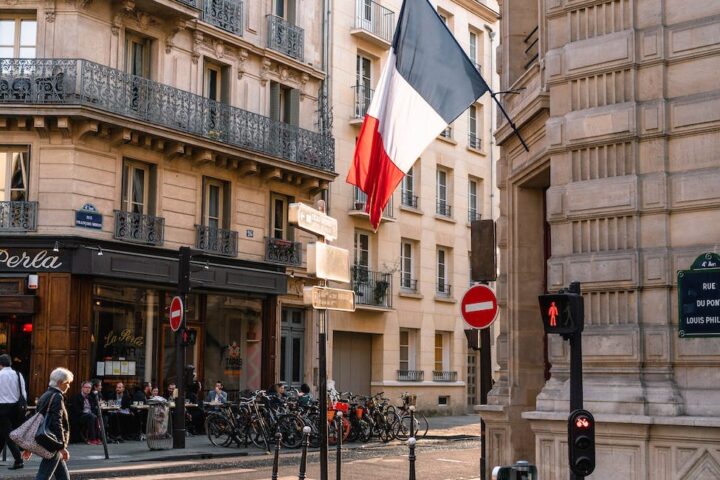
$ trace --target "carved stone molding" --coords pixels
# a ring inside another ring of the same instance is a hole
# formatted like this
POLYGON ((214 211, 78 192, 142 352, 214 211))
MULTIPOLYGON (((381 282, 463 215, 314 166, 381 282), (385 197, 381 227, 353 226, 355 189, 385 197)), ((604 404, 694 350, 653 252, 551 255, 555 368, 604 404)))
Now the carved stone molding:
POLYGON ((249 56, 249 52, 246 49, 242 48, 238 52, 238 79, 241 79, 246 71, 245 67, 245 63, 249 56))
POLYGON ((269 78, 268 77, 270 70, 272 66, 272 62, 268 59, 263 59, 261 64, 261 68, 260 75, 261 85, 264 86, 266 85, 269 78))
POLYGON ((166 54, 169 54, 174 46, 175 46, 174 41, 175 36, 181 31, 186 30, 187 26, 186 22, 181 20, 176 20, 166 32, 165 49, 166 54))
POLYGON ((195 30, 193 33, 193 41, 191 57, 194 64, 197 64, 200 56, 200 48, 203 42, 204 38, 202 31, 195 30))
POLYGON ((221 40, 214 40, 213 42, 213 46, 215 53, 215 54, 218 59, 223 58, 224 55, 226 51, 224 42, 221 40))

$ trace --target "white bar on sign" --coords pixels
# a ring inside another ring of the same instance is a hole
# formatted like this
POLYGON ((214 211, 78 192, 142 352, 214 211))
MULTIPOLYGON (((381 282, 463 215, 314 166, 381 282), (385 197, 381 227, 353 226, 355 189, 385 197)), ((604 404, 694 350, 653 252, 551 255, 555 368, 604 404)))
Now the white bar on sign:
POLYGON ((470 304, 465 305, 465 312, 468 313, 486 310, 491 310, 493 307, 493 301, 488 301, 484 302, 481 302, 470 304))

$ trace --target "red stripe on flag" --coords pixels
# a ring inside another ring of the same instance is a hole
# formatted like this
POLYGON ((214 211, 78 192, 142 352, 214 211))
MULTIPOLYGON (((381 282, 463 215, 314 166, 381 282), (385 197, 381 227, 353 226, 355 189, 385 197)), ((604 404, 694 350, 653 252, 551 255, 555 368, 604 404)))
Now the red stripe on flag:
POLYGON ((377 230, 384 209, 397 186, 404 176, 404 172, 396 166, 385 151, 382 137, 379 132, 379 120, 366 114, 360 133, 352 166, 347 177, 347 182, 356 186, 368 195, 366 210, 369 214, 372 227, 377 230))

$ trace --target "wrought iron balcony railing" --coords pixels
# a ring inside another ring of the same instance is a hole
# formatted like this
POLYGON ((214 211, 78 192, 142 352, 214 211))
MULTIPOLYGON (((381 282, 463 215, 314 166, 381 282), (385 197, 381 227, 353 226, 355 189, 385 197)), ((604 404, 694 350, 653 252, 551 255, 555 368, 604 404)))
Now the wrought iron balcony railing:
POLYGON ((375 91, 363 85, 356 85, 352 87, 354 94, 354 100, 353 119, 363 119, 365 116, 369 108, 372 97, 375 91))
POLYGON ((196 8, 200 8, 200 4, 201 0, 176 0, 180 3, 196 8))
POLYGON ((204 0, 203 17, 204 21, 236 35, 242 36, 243 31, 243 3, 239 0, 204 0))
POLYGON ((270 237, 266 237, 265 260, 268 262, 286 265, 299 266, 302 264, 302 243, 282 239, 278 239, 270 237))
POLYGON ((448 204, 446 200, 437 200, 436 205, 436 214, 441 216, 450 217, 452 216, 452 207, 448 204))
POLYGON ((439 297, 445 297, 449 298, 451 295, 451 285, 438 282, 436 286, 436 295, 439 297))
POLYGON ((471 132, 468 135, 468 147, 478 150, 482 149, 482 142, 481 138, 475 133, 471 132))
POLYGON ((433 371, 433 381, 438 382, 453 382, 457 381, 457 371, 433 371))
POLYGON ((420 382, 424 380, 424 371, 420 370, 397 370, 397 381, 420 382))
POLYGON ((246 150, 258 152, 325 171, 334 171, 334 141, 332 137, 273 120, 261 115, 214 101, 198 95, 86 60, 76 59, 0 59, 0 104, 46 104, 79 105, 166 127, 171 129, 217 141, 246 150))
POLYGON ((474 209, 470 209, 468 212, 468 222, 476 221, 477 220, 481 220, 481 213, 474 209))
MULTIPOLYGON (((353 202, 351 209, 352 211, 361 212, 365 212, 367 202, 366 197, 359 199, 356 198, 353 202)), ((391 197, 387 205, 383 210, 382 215, 383 218, 394 218, 393 201, 391 197)))
POLYGON ((355 292, 356 296, 356 304, 392 308, 392 276, 390 273, 376 272, 371 271, 361 266, 356 265, 352 267, 352 288, 355 292))
POLYGON ((203 225, 196 225, 196 248, 208 253, 233 257, 237 256, 238 246, 238 231, 222 229, 203 225))
POLYGON ((356 0, 355 28, 363 29, 367 31, 389 43, 391 42, 394 31, 395 13, 391 10, 373 1, 363 0, 356 0))
POLYGON ((417 292, 417 284, 418 280, 412 278, 407 274, 401 272, 400 279, 400 286, 401 290, 412 292, 417 292))
POLYGON ((413 208, 418 208, 418 195, 413 195, 413 191, 402 191, 401 194, 402 205, 413 208))
POLYGON ((302 62, 304 59, 304 30, 298 26, 292 24, 280 17, 273 15, 267 15, 267 26, 268 30, 267 47, 277 51, 302 62))
POLYGON ((114 238, 119 240, 123 240, 129 242, 147 244, 158 246, 162 245, 164 241, 164 218, 130 212, 115 210, 114 215, 115 219, 114 238))
POLYGON ((35 231, 37 228, 37 202, 23 201, 0 201, 0 232, 6 233, 11 232, 22 232, 35 231))

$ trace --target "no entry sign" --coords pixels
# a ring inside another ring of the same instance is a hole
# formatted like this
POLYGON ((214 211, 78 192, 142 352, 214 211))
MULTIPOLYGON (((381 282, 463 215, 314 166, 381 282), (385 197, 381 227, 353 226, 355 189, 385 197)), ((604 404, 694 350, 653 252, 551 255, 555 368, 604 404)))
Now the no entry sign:
POLYGON ((481 329, 489 327, 494 321, 498 312, 497 299, 493 290, 485 285, 475 285, 468 290, 463 297, 461 305, 461 312, 466 323, 472 327, 481 329))
POLYGON ((182 323, 184 312, 183 304, 182 300, 179 296, 175 296, 171 301, 169 314, 170 324, 172 331, 178 331, 182 323))

